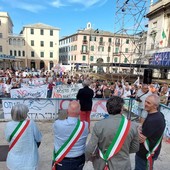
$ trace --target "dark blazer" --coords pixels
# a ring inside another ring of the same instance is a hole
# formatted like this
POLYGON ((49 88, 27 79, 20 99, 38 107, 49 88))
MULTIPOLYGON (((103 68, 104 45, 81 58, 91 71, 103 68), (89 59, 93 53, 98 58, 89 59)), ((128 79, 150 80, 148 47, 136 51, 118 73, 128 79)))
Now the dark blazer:
POLYGON ((78 100, 80 101, 81 111, 91 111, 92 109, 92 99, 94 95, 94 93, 92 89, 91 89, 87 86, 85 86, 85 87, 79 90, 77 96, 77 100, 78 100))

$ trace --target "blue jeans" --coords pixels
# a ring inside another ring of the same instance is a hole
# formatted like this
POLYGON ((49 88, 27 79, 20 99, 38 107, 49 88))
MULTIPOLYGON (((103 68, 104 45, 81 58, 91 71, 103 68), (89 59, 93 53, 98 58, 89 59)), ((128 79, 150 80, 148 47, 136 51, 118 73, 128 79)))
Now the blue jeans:
MULTIPOLYGON (((133 170, 147 170, 147 160, 145 160, 141 158, 137 155, 135 155, 135 169, 133 170)), ((153 165, 154 163, 154 158, 153 160, 153 165)))
POLYGON ((83 154, 84 155, 74 158, 64 158, 60 163, 56 165, 56 170, 82 170, 85 163, 85 155, 83 154))

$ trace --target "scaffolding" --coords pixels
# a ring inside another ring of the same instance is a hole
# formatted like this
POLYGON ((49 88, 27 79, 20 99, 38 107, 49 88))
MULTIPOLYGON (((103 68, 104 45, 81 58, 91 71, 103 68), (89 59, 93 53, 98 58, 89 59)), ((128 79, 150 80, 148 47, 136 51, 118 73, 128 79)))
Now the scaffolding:
POLYGON ((117 46, 119 50, 117 55, 113 56, 113 61, 115 57, 118 57, 118 61, 119 61, 117 65, 118 73, 118 80, 122 77, 126 79, 129 75, 129 79, 130 79, 130 75, 136 71, 136 74, 140 76, 141 74, 141 67, 136 70, 130 64, 130 68, 127 68, 130 70, 129 73, 124 76, 123 76, 122 72, 122 68, 121 68, 119 63, 125 63, 125 61, 129 64, 137 63, 144 64, 144 60, 146 37, 147 37, 146 28, 147 21, 145 16, 147 12, 148 2, 147 0, 116 0, 116 4, 114 18, 114 28, 115 38, 116 40, 119 34, 120 36, 120 42, 114 47, 117 48, 117 46), (127 48, 127 42, 123 41, 123 38, 121 38, 122 37, 129 37, 129 44, 128 51, 125 51, 125 45, 127 48))

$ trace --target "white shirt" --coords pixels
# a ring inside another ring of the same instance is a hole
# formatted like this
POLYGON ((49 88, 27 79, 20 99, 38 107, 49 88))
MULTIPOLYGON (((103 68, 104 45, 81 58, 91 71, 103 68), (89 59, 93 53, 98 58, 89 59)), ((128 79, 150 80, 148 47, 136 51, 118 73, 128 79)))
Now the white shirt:
MULTIPOLYGON (((42 138, 42 136, 35 123, 32 119, 30 122, 30 123, 27 128, 14 146, 9 152, 7 158, 7 167, 11 170, 34 170, 37 168, 38 164, 38 160, 39 160, 37 144, 36 142, 40 142, 42 138)), ((7 141, 14 130, 17 126, 19 122, 15 121, 11 121, 7 123, 5 131, 5 136, 7 141)))
MULTIPOLYGON (((53 125, 54 137, 54 142, 55 152, 57 152, 61 147, 68 139, 73 131, 77 123, 78 118, 70 117, 66 118, 68 119, 62 120, 56 120, 53 125)), ((85 128, 82 134, 78 140, 66 156, 67 157, 76 157, 80 156, 84 153, 85 153, 86 140, 88 135, 88 124, 89 123, 85 122, 85 128)))

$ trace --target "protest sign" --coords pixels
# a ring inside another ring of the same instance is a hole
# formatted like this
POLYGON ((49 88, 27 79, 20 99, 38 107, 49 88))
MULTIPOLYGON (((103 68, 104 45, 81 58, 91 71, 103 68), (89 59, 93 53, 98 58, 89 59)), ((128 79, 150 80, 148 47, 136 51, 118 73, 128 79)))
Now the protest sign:
POLYGON ((55 87, 53 87, 52 98, 76 98, 76 96, 80 88, 83 88, 82 84, 73 84, 69 85, 58 85, 55 87))
POLYGON ((4 114, 4 118, 7 120, 11 119, 11 112, 12 106, 13 106, 20 103, 20 104, 24 104, 29 107, 27 108, 29 109, 28 118, 36 120, 50 120, 55 118, 56 117, 56 113, 58 113, 58 102, 57 100, 43 99, 28 99, 22 100, 24 99, 18 100, 4 100, 6 99, 2 100, 2 106, 4 114))
POLYGON ((43 86, 39 86, 33 87, 32 86, 26 87, 26 86, 22 88, 15 89, 11 89, 10 94, 12 99, 13 98, 46 98, 47 96, 47 85, 41 85, 43 86))

